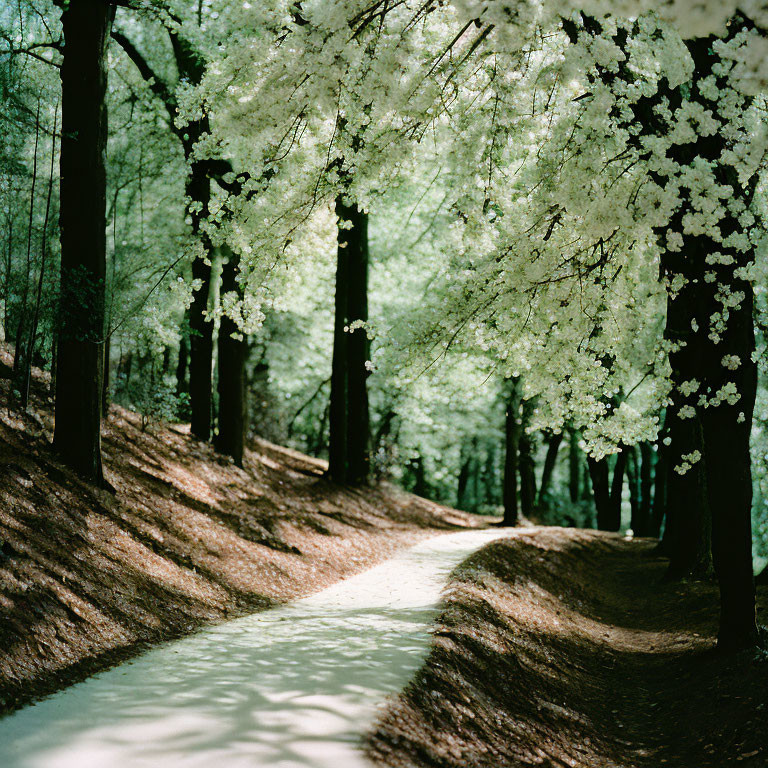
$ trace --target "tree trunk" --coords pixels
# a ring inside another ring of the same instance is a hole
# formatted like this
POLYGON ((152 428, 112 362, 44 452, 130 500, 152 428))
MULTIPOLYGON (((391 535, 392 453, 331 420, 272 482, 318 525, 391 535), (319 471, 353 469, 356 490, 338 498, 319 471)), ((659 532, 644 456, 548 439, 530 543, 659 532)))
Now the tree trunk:
POLYGON ((57 367, 58 345, 58 339, 57 334, 54 330, 51 341, 51 367, 50 371, 51 375, 49 393, 50 398, 55 398, 57 382, 57 367))
MULTIPOLYGON (((236 323, 229 317, 224 314, 221 318, 218 336, 218 434, 216 440, 216 450, 232 457, 237 466, 242 466, 247 428, 248 409, 247 404, 246 365, 248 354, 248 342, 240 333, 236 323)), ((241 298, 241 289, 237 279, 239 258, 227 247, 228 259, 222 268, 221 279, 221 288, 222 296, 231 292, 241 298)))
POLYGON ((581 451, 579 447, 579 438, 578 433, 575 429, 571 429, 569 433, 569 493, 570 501, 575 504, 579 502, 581 498, 581 451))
MULTIPOLYGON (((347 372, 349 364, 347 339, 345 329, 348 316, 349 270, 350 251, 347 241, 347 230, 338 227, 337 264, 335 284, 335 305, 329 416, 329 477, 340 484, 348 481, 348 381, 347 372)), ((344 207, 341 200, 337 199, 336 206, 339 223, 343 220, 344 207)))
MULTIPOLYGON (((662 430, 659 434, 656 452, 656 462, 654 470, 652 514, 651 512, 651 528, 650 535, 657 537, 661 536, 667 508, 667 475, 669 470, 668 461, 668 449, 664 442, 666 435, 666 430, 662 430)), ((666 554, 663 538, 659 545, 660 554, 666 554)))
MULTIPOLYGON (((671 442, 667 450, 667 459, 666 527, 664 541, 664 552, 670 559, 668 577, 674 579, 689 577, 704 578, 712 571, 711 546, 711 519, 707 485, 704 470, 704 462, 700 461, 681 473, 686 464, 684 457, 696 451, 702 453, 704 449, 702 422, 698 415, 691 418, 680 418, 680 409, 686 403, 673 403, 667 409, 667 420, 671 442)), ((694 376, 685 373, 677 375, 681 382, 701 375, 698 370, 694 376)), ((671 360, 676 354, 670 353, 671 360)))
POLYGON ((338 236, 334 336, 332 364, 330 408, 329 475, 334 481, 342 483, 363 483, 368 480, 370 471, 369 437, 370 421, 367 389, 369 342, 366 329, 355 324, 368 322, 367 282, 368 278, 368 215, 355 204, 348 205, 340 195, 335 202, 338 219, 338 236))
POLYGON ((170 368, 171 352, 170 347, 164 345, 162 355, 161 366, 162 378, 166 377, 170 372, 170 368))
POLYGON ((655 536, 654 527, 652 521, 653 468, 655 455, 652 445, 648 442, 642 442, 639 447, 640 455, 639 480, 639 504, 637 528, 632 527, 636 535, 643 537, 655 536))
POLYGON ((476 513, 478 509, 480 498, 480 476, 479 443, 477 437, 473 437, 469 442, 466 464, 464 491, 461 508, 470 512, 476 513))
POLYGON ((128 389, 133 371, 133 365, 134 355, 132 352, 128 352, 124 359, 121 359, 121 372, 124 380, 122 383, 123 389, 128 389))
MULTIPOLYGON (((683 471, 688 464, 686 457, 704 452, 703 433, 698 400, 703 390, 686 391, 686 383, 692 381, 703 382, 707 365, 716 362, 704 359, 703 330, 695 331, 699 326, 702 330, 709 321, 706 294, 710 290, 704 280, 705 265, 703 256, 689 257, 688 250, 662 253, 662 267, 666 275, 684 274, 687 281, 677 293, 668 295, 665 337, 673 346, 669 354, 672 387, 671 403, 667 406, 664 431, 669 441, 665 454, 666 466, 666 525, 662 551, 670 558, 668 578, 704 577, 711 572, 711 522, 703 460, 696 462, 683 471)), ((675 221, 676 226, 683 227, 679 221, 675 221)))
POLYGON ((718 647, 725 650, 735 650, 757 646, 759 642, 756 620, 756 603, 752 561, 752 534, 751 523, 752 487, 750 437, 757 386, 757 363, 752 360, 755 346, 753 319, 753 292, 751 283, 733 274, 735 267, 731 267, 727 282, 734 293, 744 293, 744 298, 739 306, 730 308, 729 319, 720 344, 712 344, 712 354, 707 358, 718 362, 725 355, 736 355, 741 362, 735 371, 720 365, 712 365, 706 382, 711 392, 717 392, 729 382, 735 382, 739 398, 734 404, 726 401, 717 406, 704 409, 702 416, 707 491, 712 515, 712 556, 720 589, 721 607, 718 647))
MULTIPOLYGON (((718 211, 706 232, 693 235, 685 220, 690 213, 708 209, 680 176, 651 172, 651 180, 681 198, 674 214, 657 233, 663 244, 671 231, 683 235, 679 251, 662 251, 661 274, 669 287, 666 338, 672 342, 670 352, 673 405, 667 408, 667 426, 671 441, 667 475, 667 524, 663 543, 685 568, 697 570, 706 565, 707 538, 711 527, 713 561, 720 588, 721 610, 718 646, 726 650, 758 646, 751 554, 751 465, 749 445, 757 377, 754 348, 753 288, 743 276, 754 262, 754 231, 739 218, 739 211, 750 211, 759 178, 756 166, 745 178, 725 157, 733 148, 732 128, 752 104, 738 93, 731 78, 731 61, 719 51, 717 36, 691 38, 685 42, 693 62, 693 79, 676 87, 661 83, 656 94, 638 99, 630 109, 639 149, 645 138, 659 136, 658 106, 672 115, 687 101, 720 120, 719 129, 690 142, 673 143, 666 156, 682 168, 706 167, 712 170, 718 193, 709 192, 708 201, 718 211), (718 88, 716 100, 702 85, 706 80, 718 88), (679 557, 681 551, 695 557, 679 557)), ((725 30, 730 40, 749 26, 749 21, 736 15, 725 30)), ((662 118, 661 133, 668 136, 670 128, 662 118)), ((616 77, 615 72, 600 75, 605 82, 616 77)))
POLYGON ((107 49, 115 8, 99 0, 79 0, 68 4, 62 14, 64 42, 61 76, 62 84, 61 179, 60 202, 61 246, 61 291, 56 396, 54 445, 65 463, 91 481, 103 484, 100 434, 102 397, 106 259, 106 178, 105 161, 107 134, 106 92, 107 88, 107 49))
POLYGON ((548 504, 548 499, 552 478, 556 464, 558 453, 563 437, 563 432, 549 435, 548 444, 538 495, 537 505, 540 509, 545 508, 548 504))
POLYGON ((643 526, 641 519, 641 499, 640 482, 641 465, 640 450, 638 446, 635 445, 627 447, 628 454, 627 457, 626 472, 629 491, 631 515, 630 518, 630 528, 636 536, 641 534, 637 533, 643 526))
MULTIPOLYGON (((348 356, 348 438, 347 442, 348 456, 348 481, 352 483, 363 483, 368 480, 370 468, 370 421, 367 382, 369 371, 367 366, 370 356, 370 344, 366 327, 356 327, 347 334, 348 356)), ((348 324, 368 323, 368 279, 369 259, 368 236, 368 215, 354 205, 342 211, 343 219, 352 222, 352 230, 345 230, 349 237, 347 247, 350 251, 349 270, 348 324)))
POLYGON ((609 487, 608 459, 604 458, 598 460, 587 454, 587 462, 593 493, 594 502, 597 516, 597 529, 602 530, 611 530, 611 509, 609 487))
MULTIPOLYGON (((691 258, 713 273, 714 280, 708 283, 706 314, 699 320, 702 349, 700 378, 706 393, 717 393, 734 384, 737 395, 700 410, 704 451, 703 460, 712 526, 712 557, 720 591, 720 619, 717 647, 726 651, 759 646, 756 618, 756 601, 752 559, 752 531, 751 527, 752 485, 750 439, 757 385, 757 364, 755 360, 754 307, 753 286, 743 275, 755 259, 754 245, 746 252, 703 237, 688 236, 683 249, 686 262, 691 258), (715 250, 731 257, 731 263, 706 264, 706 259, 715 250), (709 324, 712 317, 723 317, 725 327, 712 334, 709 324), (722 294, 742 297, 741 302, 723 307, 722 294), (736 362, 726 365, 729 358, 736 362)), ((752 203, 758 180, 756 171, 748 180, 739 177, 735 169, 721 161, 722 153, 730 147, 724 131, 718 131, 696 148, 705 159, 719 161, 718 179, 747 210, 752 203)), ((721 62, 712 39, 688 41, 697 71, 703 76, 721 62)), ((718 225, 723 237, 745 232, 732 207, 718 225)))
POLYGON ((426 479, 426 473, 423 459, 421 456, 417 456, 411 463, 411 470, 413 473, 414 483, 413 481, 412 493, 421 497, 426 497, 429 491, 426 479))
POLYGON ((213 324, 207 318, 211 284, 210 244, 206 234, 201 229, 202 218, 207 215, 210 198, 210 181, 200 164, 193 164, 187 186, 187 194, 193 202, 203 207, 199 210, 192 208, 192 230, 203 245, 204 255, 195 259, 192 265, 192 279, 199 282, 199 288, 195 292, 189 309, 190 343, 189 387, 191 414, 191 433, 202 441, 209 440, 211 432, 212 402, 213 332, 213 324))
POLYGON ((616 457, 611 484, 609 499, 609 516, 607 522, 607 527, 603 530, 614 531, 619 531, 621 527, 622 507, 622 496, 625 472, 628 455, 626 446, 622 445, 620 450, 616 457))
MULTIPOLYGON (((754 260, 754 245, 747 252, 727 241, 733 235, 749 235, 730 204, 717 223, 717 239, 704 234, 684 234, 682 251, 662 254, 663 275, 672 281, 679 275, 685 280, 680 292, 669 295, 667 329, 686 344, 669 352, 674 388, 672 415, 667 507, 668 527, 674 522, 671 555, 677 555, 675 543, 682 542, 682 566, 697 571, 708 566, 711 534, 711 554, 720 589, 721 609, 718 648, 731 650, 758 646, 754 579, 752 570, 751 513, 752 488, 750 448, 749 444, 757 382, 757 368, 752 356, 755 350, 752 284, 742 276, 754 260), (685 504, 678 477, 697 484, 696 493, 685 504), (699 385, 689 395, 684 384, 693 381, 699 385), (707 258, 715 252, 724 256, 710 264, 707 258), (698 404, 701 395, 710 399, 705 408, 698 404), (727 302, 726 296, 742 298, 737 302, 727 302), (736 390, 726 397, 728 386, 736 390)), ((689 165, 699 160, 711 164, 728 197, 747 211, 752 203, 758 177, 755 171, 749 179, 740 178, 734 167, 723 162, 723 153, 731 149, 727 131, 719 130, 691 145, 678 145, 673 160, 689 165)), ((686 96, 728 122, 730 116, 719 114, 723 101, 713 102, 698 84, 712 73, 721 92, 734 89, 730 81, 715 69, 722 63, 713 37, 686 41, 697 75, 686 96)), ((675 231, 685 231, 678 220, 699 205, 693 199, 685 199, 673 220, 675 231)), ((738 31, 739 22, 735 22, 732 31, 738 31)))
POLYGON ((505 423, 505 458, 504 471, 503 504, 504 508, 503 525, 514 526, 518 524, 518 487, 521 395, 519 378, 509 379, 508 388, 508 396, 505 423))
POLYGON ((185 318, 181 331, 179 345, 177 364, 175 373, 176 383, 175 393, 177 398, 188 392, 189 388, 188 377, 189 351, 188 334, 189 320, 188 315, 185 318))
POLYGON ((520 451, 519 467, 520 471, 520 491, 521 513, 524 518, 529 519, 533 516, 536 498, 535 459, 534 454, 534 442, 532 436, 527 430, 533 408, 533 400, 525 400, 522 404, 522 422, 519 441, 520 451))

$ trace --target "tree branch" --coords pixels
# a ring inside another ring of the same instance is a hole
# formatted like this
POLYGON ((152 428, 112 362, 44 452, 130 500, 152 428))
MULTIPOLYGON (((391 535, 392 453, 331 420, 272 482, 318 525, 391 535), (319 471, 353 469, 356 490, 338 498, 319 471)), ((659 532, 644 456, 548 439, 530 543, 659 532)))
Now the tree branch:
POLYGON ((0 50, 0 55, 10 55, 23 54, 56 68, 60 68, 60 63, 51 60, 36 52, 38 49, 53 50, 62 53, 62 40, 34 43, 22 48, 13 48, 11 39, 4 36, 4 38, 10 47, 5 50, 0 50))
POLYGON ((168 86, 154 71, 146 59, 138 50, 134 44, 121 32, 113 29, 112 37, 124 51, 136 67, 140 75, 147 83, 152 91, 162 102, 173 124, 176 117, 177 104, 175 96, 168 86))

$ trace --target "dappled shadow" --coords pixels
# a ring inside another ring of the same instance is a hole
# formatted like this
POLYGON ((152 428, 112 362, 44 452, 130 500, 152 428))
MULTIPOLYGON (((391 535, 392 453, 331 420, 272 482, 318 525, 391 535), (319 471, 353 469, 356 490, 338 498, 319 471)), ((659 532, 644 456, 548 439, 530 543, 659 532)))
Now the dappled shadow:
POLYGON ((504 532, 476 530, 432 539, 381 565, 301 601, 249 617, 239 619, 160 648, 0 721, 0 764, 7 768, 57 768, 61 766, 212 766, 219 760, 225 766, 327 766, 349 768, 364 764, 357 745, 361 732, 370 724, 383 697, 400 689, 421 663, 428 649, 428 629, 436 614, 440 591, 451 569, 475 548, 504 532))

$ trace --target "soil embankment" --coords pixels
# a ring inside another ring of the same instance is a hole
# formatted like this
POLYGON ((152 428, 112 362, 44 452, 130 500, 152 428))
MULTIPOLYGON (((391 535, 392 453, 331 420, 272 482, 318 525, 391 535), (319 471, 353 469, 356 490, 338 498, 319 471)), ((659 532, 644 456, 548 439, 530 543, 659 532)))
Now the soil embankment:
MULTIPOLYGON (((368 754, 380 765, 402 768, 567 766, 578 768, 724 768, 731 765, 764 768, 768 763, 768 660, 762 654, 722 655, 713 650, 718 618, 717 590, 715 584, 662 582, 666 562, 654 555, 654 541, 627 541, 615 535, 555 528, 533 530, 493 543, 468 559, 456 572, 435 630, 431 655, 409 686, 391 703, 368 742, 368 754)), ((761 609, 768 609, 768 589, 760 588, 761 609)))

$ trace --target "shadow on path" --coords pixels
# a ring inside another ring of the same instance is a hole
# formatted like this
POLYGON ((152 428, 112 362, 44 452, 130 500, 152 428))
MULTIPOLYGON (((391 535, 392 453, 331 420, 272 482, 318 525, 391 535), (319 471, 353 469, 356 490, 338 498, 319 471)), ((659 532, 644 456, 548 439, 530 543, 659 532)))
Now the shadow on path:
POLYGON ((357 748, 360 735, 371 725, 385 696, 399 690, 423 661, 429 646, 428 630, 435 617, 440 594, 451 570, 475 549, 510 532, 496 529, 463 532, 435 537, 374 568, 295 603, 224 624, 151 651, 141 657, 73 687, 0 721, 0 767, 9 768, 139 768, 272 766, 352 768, 366 764, 357 748))

